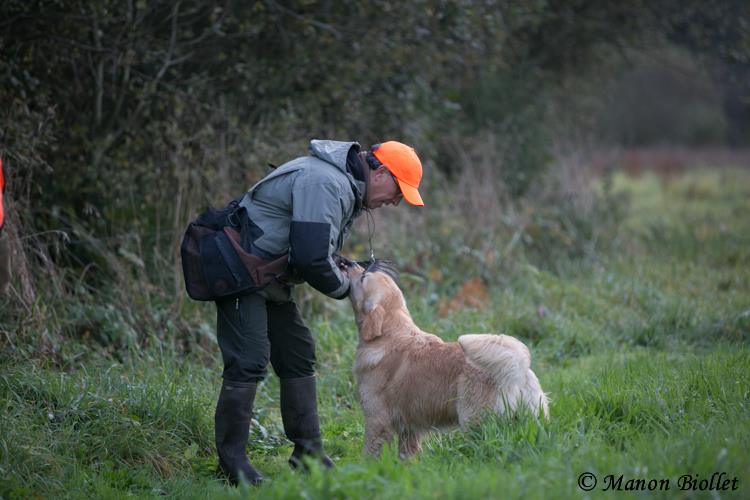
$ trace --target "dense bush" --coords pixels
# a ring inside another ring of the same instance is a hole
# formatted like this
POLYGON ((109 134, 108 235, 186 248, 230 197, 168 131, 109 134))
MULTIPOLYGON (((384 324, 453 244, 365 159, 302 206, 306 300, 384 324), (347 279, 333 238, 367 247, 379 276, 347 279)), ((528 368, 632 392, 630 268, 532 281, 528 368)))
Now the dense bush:
POLYGON ((54 352, 61 334, 78 336, 97 329, 104 343, 129 345, 159 340, 176 331, 185 347, 201 343, 203 307, 184 301, 177 250, 183 227, 203 206, 223 204, 265 173, 266 162, 279 163, 303 153, 310 137, 356 138, 366 145, 392 136, 414 144, 426 160, 432 209, 409 223, 399 214, 394 232, 425 230, 417 248, 392 247, 401 261, 418 263, 420 273, 440 261, 467 261, 467 269, 508 262, 510 253, 528 249, 530 258, 552 262, 551 250, 588 256, 613 222, 594 217, 594 213, 618 214, 611 200, 576 181, 582 192, 557 196, 555 171, 564 159, 554 145, 556 96, 589 76, 600 61, 611 60, 620 46, 644 46, 669 39, 740 74, 748 64, 739 54, 747 41, 736 1, 715 0, 715 12, 701 8, 701 2, 630 2, 609 5, 578 0, 557 0, 543 3, 446 1, 394 2, 287 2, 135 1, 3 1, 0 46, 0 148, 9 176, 9 222, 6 235, 12 247, 13 290, 0 307, 2 329, 29 337, 31 348, 54 352), (719 42, 731 52, 714 51, 719 42), (105 335, 97 325, 114 329, 105 335))

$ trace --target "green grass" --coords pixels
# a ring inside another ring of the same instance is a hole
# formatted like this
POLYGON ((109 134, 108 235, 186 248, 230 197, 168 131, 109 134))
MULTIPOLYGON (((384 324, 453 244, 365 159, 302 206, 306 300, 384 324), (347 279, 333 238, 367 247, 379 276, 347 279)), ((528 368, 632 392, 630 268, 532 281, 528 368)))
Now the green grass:
POLYGON ((468 430, 434 435, 425 442, 423 455, 403 463, 390 448, 378 459, 362 458, 363 422, 351 373, 357 337, 347 303, 332 303, 308 319, 318 342, 320 413, 326 447, 339 466, 331 473, 314 468, 309 475, 291 472, 285 463, 292 446, 284 439, 278 407, 278 381, 271 375, 258 394, 250 451, 253 461, 271 480, 259 488, 232 488, 215 478, 216 459, 213 454, 213 407, 221 379, 218 352, 178 354, 165 348, 113 357, 87 353, 87 345, 70 343, 67 357, 57 364, 25 361, 9 357, 0 360, 0 498, 105 498, 140 497, 209 498, 604 498, 633 495, 629 492, 600 491, 606 475, 623 476, 623 489, 628 479, 669 479, 670 491, 637 492, 646 497, 715 497, 711 492, 678 491, 678 477, 688 474, 708 479, 714 471, 738 478, 738 491, 718 492, 719 497, 750 497, 750 209, 750 172, 725 170, 689 173, 666 185, 654 177, 614 179, 615 189, 628 191, 633 203, 612 251, 591 258, 561 261, 554 271, 520 263, 491 291, 492 305, 484 310, 462 310, 442 319, 437 313, 439 300, 451 291, 438 288, 437 297, 424 293, 424 283, 403 279, 407 301, 418 324, 450 341, 465 332, 507 332, 524 340, 533 349, 533 366, 551 400, 551 421, 543 424, 525 415, 514 419, 489 418, 468 430), (600 485, 589 494, 578 488, 577 479, 585 471, 596 475, 600 485))

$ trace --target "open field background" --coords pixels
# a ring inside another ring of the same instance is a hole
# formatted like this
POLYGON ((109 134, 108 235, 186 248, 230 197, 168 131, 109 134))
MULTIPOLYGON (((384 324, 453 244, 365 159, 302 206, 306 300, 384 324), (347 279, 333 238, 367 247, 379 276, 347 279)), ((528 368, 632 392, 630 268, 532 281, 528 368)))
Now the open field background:
MULTIPOLYGON (((70 341, 62 364, 4 358, 0 380, 2 497, 7 498, 166 496, 178 498, 482 498, 577 498, 583 495, 576 482, 582 472, 631 478, 670 479, 670 492, 644 492, 643 496, 713 497, 707 492, 677 491, 677 479, 686 473, 705 478, 718 471, 739 479, 737 492, 719 492, 720 497, 745 498, 750 490, 750 260, 750 173, 746 169, 695 170, 665 182, 651 172, 637 178, 618 175, 612 179, 614 191, 629 194, 633 201, 623 219, 619 245, 595 257, 560 260, 555 271, 520 265, 498 285, 484 286, 488 300, 440 314, 443 293, 431 293, 433 285, 406 275, 401 280, 416 323, 450 341, 465 332, 507 332, 530 344, 534 368, 552 399, 550 424, 541 424, 527 417, 509 421, 490 419, 464 433, 456 431, 430 438, 421 457, 402 464, 390 449, 378 460, 362 458, 363 423, 351 372, 357 337, 347 302, 311 314, 319 358, 319 405, 326 446, 338 465, 337 470, 303 475, 289 472, 285 461, 291 448, 284 438, 278 409, 277 380, 271 376, 259 393, 251 449, 254 462, 273 479, 259 489, 233 489, 214 478, 212 418, 220 370, 216 349, 184 355, 154 347, 122 354, 121 360, 95 354, 85 343, 70 341)), ((593 491, 591 497, 617 496, 612 492, 593 491)))

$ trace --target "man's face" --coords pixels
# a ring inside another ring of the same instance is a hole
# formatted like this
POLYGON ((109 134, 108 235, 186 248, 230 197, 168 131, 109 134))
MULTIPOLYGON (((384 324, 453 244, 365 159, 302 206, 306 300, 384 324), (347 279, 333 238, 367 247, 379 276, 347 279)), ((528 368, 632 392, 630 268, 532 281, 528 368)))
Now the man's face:
POLYGON ((403 196, 396 180, 386 167, 382 166, 375 170, 368 170, 369 175, 367 187, 367 197, 366 204, 367 208, 373 209, 378 208, 384 205, 398 205, 403 198, 403 196))

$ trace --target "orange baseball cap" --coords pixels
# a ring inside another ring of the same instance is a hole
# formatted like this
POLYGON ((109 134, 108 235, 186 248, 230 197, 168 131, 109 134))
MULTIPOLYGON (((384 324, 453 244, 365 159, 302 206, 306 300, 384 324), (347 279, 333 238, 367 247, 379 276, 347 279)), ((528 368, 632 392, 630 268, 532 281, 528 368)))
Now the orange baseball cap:
POLYGON ((424 203, 418 191, 419 184, 421 180, 423 171, 421 162, 415 151, 412 147, 396 141, 388 141, 372 147, 372 153, 390 172, 396 179, 403 195, 407 202, 414 205, 423 207, 424 203))

